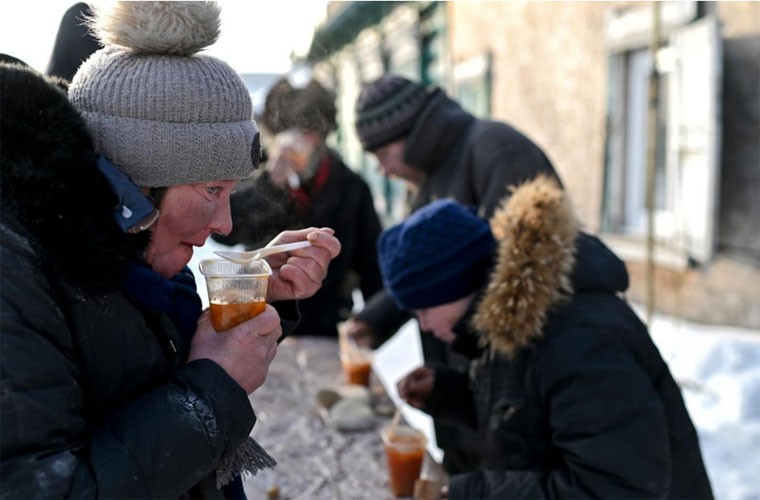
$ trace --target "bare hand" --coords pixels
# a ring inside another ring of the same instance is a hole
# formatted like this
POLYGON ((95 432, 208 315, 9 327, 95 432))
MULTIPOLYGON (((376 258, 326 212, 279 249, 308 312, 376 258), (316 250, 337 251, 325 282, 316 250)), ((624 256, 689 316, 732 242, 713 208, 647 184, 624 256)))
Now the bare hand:
POLYGON ((339 325, 340 338, 352 339, 355 344, 360 347, 372 348, 374 333, 369 323, 354 318, 350 318, 339 325))
POLYGON ((435 377, 433 369, 427 366, 420 366, 409 373, 400 380, 397 384, 397 389, 400 397, 410 405, 421 410, 425 405, 427 400, 432 392, 435 377))
POLYGON ((287 157, 281 155, 274 157, 270 157, 266 164, 266 170, 272 182, 276 185, 282 187, 287 187, 288 185, 289 176, 294 175, 295 171, 292 164, 287 157))
POLYGON ((297 188, 300 184, 299 174, 303 173, 309 164, 309 160, 314 153, 315 144, 319 139, 313 134, 294 129, 289 129, 277 134, 274 138, 266 168, 273 183, 282 187, 297 188))
POLYGON ((310 241, 312 246, 271 256, 266 258, 273 270, 268 289, 268 301, 291 300, 308 298, 318 291, 327 273, 330 261, 340 253, 341 245, 337 238, 333 237, 334 231, 330 228, 311 228, 282 232, 273 240, 271 244, 280 244, 306 240, 310 241))
POLYGON ((204 312, 199 319, 196 331, 192 341, 188 361, 199 359, 209 359, 220 365, 249 395, 261 386, 265 381, 269 366, 277 352, 277 340, 282 334, 279 315, 273 307, 268 305, 263 313, 241 324, 223 332, 217 332, 211 324, 209 311, 204 312))

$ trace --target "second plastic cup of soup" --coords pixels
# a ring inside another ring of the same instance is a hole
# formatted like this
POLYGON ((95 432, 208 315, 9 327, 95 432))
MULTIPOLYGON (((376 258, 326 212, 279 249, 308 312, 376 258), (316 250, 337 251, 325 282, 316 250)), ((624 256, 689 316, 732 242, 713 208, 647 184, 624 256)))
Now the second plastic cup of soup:
POLYGON ((370 378, 372 370, 372 360, 373 354, 371 349, 357 345, 357 343, 348 338, 347 332, 339 327, 339 349, 340 359, 347 383, 362 385, 368 387, 370 384, 370 378))
POLYGON ((391 434, 389 428, 384 429, 381 435, 384 445, 389 476, 390 489, 396 497, 407 497, 413 495, 415 482, 420 477, 425 457, 427 440, 422 432, 406 425, 398 425, 391 434))

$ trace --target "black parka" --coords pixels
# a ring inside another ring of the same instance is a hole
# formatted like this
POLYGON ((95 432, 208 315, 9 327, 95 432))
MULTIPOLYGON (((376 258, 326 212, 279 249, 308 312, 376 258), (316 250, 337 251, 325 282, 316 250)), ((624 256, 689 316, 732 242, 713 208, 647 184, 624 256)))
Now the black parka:
POLYGON ((130 263, 140 262, 148 241, 148 234, 124 235, 111 215, 117 199, 97 169, 95 152, 83 121, 64 94, 31 71, 0 65, 2 204, 0 231, 2 285, 0 289, 0 384, 0 493, 3 498, 136 498, 221 497, 212 473, 222 458, 233 452, 246 438, 256 420, 245 392, 218 364, 206 359, 186 364, 189 345, 165 314, 138 305, 122 293, 120 281, 130 263))
POLYGON ((488 348, 473 365, 469 376, 443 369, 437 372, 433 396, 427 409, 432 415, 476 427, 486 448, 482 470, 451 477, 450 499, 507 498, 710 498, 712 494, 695 430, 678 387, 643 324, 620 295, 629 286, 624 264, 595 237, 577 232, 569 207, 557 193, 538 181, 519 189, 491 223, 500 240, 497 263, 471 323, 488 348))

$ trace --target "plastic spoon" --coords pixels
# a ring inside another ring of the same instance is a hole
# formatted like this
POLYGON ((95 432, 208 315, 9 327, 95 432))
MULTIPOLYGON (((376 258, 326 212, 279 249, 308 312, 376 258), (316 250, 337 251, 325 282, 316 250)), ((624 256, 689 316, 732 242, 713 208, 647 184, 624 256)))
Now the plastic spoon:
POLYGON ((401 417, 400 406, 397 406, 394 414, 390 424, 389 425, 386 435, 391 442, 395 436, 397 427, 398 427, 401 417))
POLYGON ((214 253, 219 256, 230 261, 240 264, 245 264, 257 259, 263 258, 267 256, 283 252, 294 250, 311 246, 311 242, 307 241, 299 241, 297 242, 277 245, 269 246, 255 250, 243 252, 227 251, 215 251, 214 253))

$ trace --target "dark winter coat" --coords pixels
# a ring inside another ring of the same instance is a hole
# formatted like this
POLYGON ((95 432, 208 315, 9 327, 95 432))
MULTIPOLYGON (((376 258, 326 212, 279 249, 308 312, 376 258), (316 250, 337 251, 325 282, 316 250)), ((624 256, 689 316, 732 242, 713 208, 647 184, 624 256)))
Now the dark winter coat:
POLYGON ((2 385, 0 393, 1 495, 5 498, 121 498, 222 497, 211 472, 248 437, 255 418, 245 391, 217 364, 207 359, 186 363, 190 344, 168 317, 125 296, 120 284, 129 266, 142 261, 149 234, 128 235, 122 232, 111 215, 117 199, 96 166, 96 155, 83 121, 63 93, 32 72, 0 67, 0 94, 2 111, 0 157, 2 180, 0 354, 2 358, 2 385))
MULTIPOLYGON (((523 134, 506 123, 476 118, 438 89, 429 99, 406 139, 403 158, 407 164, 426 173, 409 207, 413 211, 436 199, 452 198, 463 204, 478 207, 479 216, 490 217, 501 200, 508 196, 510 186, 516 186, 542 173, 559 179, 550 161, 539 147, 523 134)), ((394 332, 410 316, 400 315, 387 294, 376 298, 358 315, 358 319, 368 322, 383 339, 394 332)))
MULTIPOLYGON (((438 89, 429 99, 406 139, 404 157, 406 164, 425 172, 425 178, 411 203, 412 212, 436 199, 452 198, 463 204, 478 207, 479 216, 490 217, 500 201, 510 194, 509 188, 523 183, 540 174, 549 175, 559 180, 552 164, 540 148, 522 133, 506 123, 491 120, 477 119, 438 89)), ((397 309, 389 295, 384 291, 371 299, 356 318, 370 324, 380 343, 384 341, 411 316, 397 309)), ((436 434, 439 445, 448 452, 444 464, 449 472, 468 469, 477 459, 470 456, 478 451, 469 446, 472 440, 468 433, 436 421, 436 434)), ((425 359, 430 362, 462 365, 465 361, 442 342, 431 335, 423 335, 422 340, 425 359)))
POLYGON ((310 202, 304 207, 296 203, 289 192, 273 184, 264 171, 236 190, 232 197, 233 230, 228 236, 213 236, 218 241, 228 245, 243 244, 249 249, 258 248, 265 245, 282 230, 306 227, 332 227, 341 244, 341 252, 331 263, 322 287, 310 298, 298 301, 302 320, 292 335, 316 335, 337 337, 337 323, 348 318, 353 307, 352 290, 356 286, 367 299, 383 287, 377 260, 376 243, 381 227, 369 188, 365 181, 348 167, 333 151, 328 152, 327 177, 317 190, 306 186, 310 202))
POLYGON ((508 124, 491 120, 477 119, 441 91, 437 91, 430 98, 406 139, 404 159, 407 164, 424 172, 426 176, 412 203, 412 210, 439 198, 452 198, 464 204, 478 207, 480 216, 490 217, 498 204, 509 192, 509 187, 519 185, 541 173, 556 177, 556 173, 551 163, 541 149, 523 134, 508 124))
POLYGON ((450 498, 708 498, 712 496, 696 433, 678 387, 642 322, 619 294, 629 286, 624 264, 595 237, 578 233, 571 209, 559 190, 548 188, 545 183, 534 183, 516 191, 503 211, 498 211, 491 224, 501 241, 496 265, 472 322, 488 349, 473 366, 469 377, 445 371, 436 374, 434 393, 427 410, 440 418, 451 418, 477 428, 486 447, 485 462, 481 470, 451 477, 450 498))

